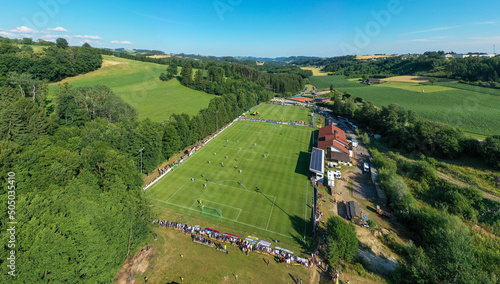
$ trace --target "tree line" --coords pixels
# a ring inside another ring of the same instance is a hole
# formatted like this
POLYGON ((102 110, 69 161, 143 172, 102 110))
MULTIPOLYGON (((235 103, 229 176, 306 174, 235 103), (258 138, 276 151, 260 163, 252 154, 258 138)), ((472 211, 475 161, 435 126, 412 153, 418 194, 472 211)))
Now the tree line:
MULTIPOLYGON (((308 78, 309 73, 304 73, 295 69, 289 68, 282 70, 276 71, 277 69, 266 73, 244 64, 223 62, 223 63, 213 61, 202 64, 198 70, 194 72, 191 62, 186 61, 182 63, 182 68, 179 75, 179 79, 182 85, 211 94, 222 95, 236 93, 240 91, 249 90, 256 92, 271 92, 283 97, 288 97, 297 92, 304 89, 305 85, 304 78, 308 78)), ((167 74, 163 73, 159 76, 161 80, 169 80, 177 76, 177 65, 172 62, 167 69, 167 74)))
POLYGON ((56 82, 68 77, 74 76, 96 70, 102 66, 102 58, 99 50, 91 47, 88 43, 83 44, 82 47, 70 47, 65 39, 59 38, 56 44, 50 45, 46 48, 36 52, 31 45, 23 45, 20 47, 8 42, 4 42, 0 43, 0 86, 6 85, 10 73, 14 73, 21 74, 26 73, 37 79, 46 80, 49 82, 56 82))
POLYGON ((437 52, 426 52, 418 57, 404 58, 401 56, 390 57, 382 60, 366 61, 357 60, 355 56, 343 56, 324 59, 302 59, 294 63, 298 65, 308 65, 325 66, 321 71, 329 72, 333 75, 343 75, 351 78, 370 77, 382 78, 387 77, 403 75, 419 75, 444 77, 459 80, 465 83, 469 83, 480 82, 482 86, 500 88, 500 57, 486 58, 475 57, 459 58, 450 60, 443 57, 444 52, 439 51, 437 52))

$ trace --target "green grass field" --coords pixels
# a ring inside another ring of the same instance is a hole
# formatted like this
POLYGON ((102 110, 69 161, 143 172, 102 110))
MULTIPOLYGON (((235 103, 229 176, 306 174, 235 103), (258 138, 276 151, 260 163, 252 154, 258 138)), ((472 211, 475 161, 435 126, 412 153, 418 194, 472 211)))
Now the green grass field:
POLYGON ((500 89, 489 88, 470 85, 468 84, 457 83, 445 82, 436 82, 435 85, 443 86, 447 87, 460 89, 467 90, 475 92, 493 95, 500 96, 500 89))
MULTIPOLYGON (((425 93, 429 93, 433 92, 446 91, 451 89, 449 88, 444 86, 436 85, 438 84, 432 85, 424 85, 417 83, 402 82, 398 82, 392 81, 394 82, 386 82, 383 84, 376 84, 372 86, 375 87, 386 87, 395 88, 412 91, 414 92, 421 93, 423 89, 425 93)), ((454 83, 449 83, 452 84, 454 83)))
POLYGON ((160 121, 175 113, 186 113, 190 115, 196 115, 199 110, 208 106, 209 102, 214 96, 182 86, 178 81, 174 79, 167 82, 163 82, 159 80, 159 76, 162 72, 166 72, 168 66, 125 59, 103 55, 103 66, 98 70, 89 73, 66 79, 50 86, 51 94, 57 88, 57 84, 67 82, 74 86, 87 86, 99 84, 107 85, 119 96, 136 109, 140 120, 148 117, 154 121, 160 121))
POLYGON ((149 189, 146 193, 153 203, 178 211, 185 215, 200 218, 202 205, 216 208, 222 210, 222 220, 212 221, 264 239, 276 238, 296 243, 295 239, 302 239, 308 228, 311 215, 311 205, 313 191, 308 178, 312 128, 289 126, 247 121, 237 122, 149 189))
POLYGON ((322 77, 311 77, 312 84, 319 78, 319 82, 328 85, 320 79, 327 78, 332 82, 336 82, 333 86, 340 91, 346 91, 354 97, 361 97, 380 107, 395 103, 417 112, 423 118, 436 122, 448 124, 460 128, 471 136, 484 139, 484 135, 494 135, 500 133, 500 121, 498 114, 500 107, 500 96, 492 95, 497 90, 470 86, 466 87, 462 84, 452 83, 436 83, 435 86, 401 82, 391 82, 380 85, 367 86, 344 79, 340 76, 324 76, 322 77), (452 88, 448 86, 455 86, 458 88, 452 88), (423 88, 425 92, 421 93, 423 88))
POLYGON ((19 48, 26 47, 24 46, 28 46, 32 47, 34 52, 39 52, 43 50, 48 48, 48 46, 32 45, 17 44, 13 44, 19 48))
POLYGON ((303 121, 307 124, 312 124, 312 118, 310 115, 312 111, 311 109, 305 107, 293 106, 286 106, 266 104, 264 104, 252 109, 260 113, 255 116, 251 115, 247 113, 246 117, 253 118, 272 120, 281 121, 303 121))
POLYGON ((334 75, 336 76, 314 76, 310 77, 311 84, 315 85, 317 89, 321 90, 324 89, 329 89, 332 84, 335 90, 336 89, 337 89, 349 87, 365 87, 367 86, 356 81, 351 81, 347 80, 342 76, 334 75))

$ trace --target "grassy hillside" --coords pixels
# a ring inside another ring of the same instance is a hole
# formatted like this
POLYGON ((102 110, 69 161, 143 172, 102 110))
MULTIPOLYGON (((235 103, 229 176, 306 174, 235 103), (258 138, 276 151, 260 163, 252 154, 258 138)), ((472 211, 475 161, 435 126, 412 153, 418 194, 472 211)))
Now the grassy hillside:
POLYGON ((181 85, 176 79, 167 82, 163 82, 158 79, 159 75, 166 70, 168 66, 131 60, 103 55, 103 65, 99 70, 82 75, 66 79, 56 84, 50 85, 51 95, 59 83, 67 82, 74 86, 87 86, 99 84, 107 85, 119 96, 134 107, 137 111, 140 120, 148 117, 154 121, 160 121, 168 117, 174 113, 186 113, 194 116, 201 109, 207 107, 209 102, 214 97, 212 95, 190 89, 181 85))
POLYGON ((396 103, 408 109, 414 110, 422 117, 432 121, 444 123, 458 127, 475 137, 485 138, 481 135, 492 135, 500 133, 500 121, 497 116, 500 108, 500 96, 492 95, 497 90, 471 86, 455 83, 438 83, 434 86, 430 85, 421 85, 416 83, 396 82, 389 82, 384 84, 368 86, 358 83, 349 81, 339 76, 323 76, 321 77, 311 77, 311 82, 319 88, 324 88, 331 84, 340 91, 346 91, 354 97, 361 97, 381 107, 392 103, 396 103))
POLYGON ((40 51, 48 48, 48 46, 33 45, 17 44, 13 44, 19 48, 26 47, 24 46, 29 46, 34 49, 33 50, 34 52, 38 52, 40 51))

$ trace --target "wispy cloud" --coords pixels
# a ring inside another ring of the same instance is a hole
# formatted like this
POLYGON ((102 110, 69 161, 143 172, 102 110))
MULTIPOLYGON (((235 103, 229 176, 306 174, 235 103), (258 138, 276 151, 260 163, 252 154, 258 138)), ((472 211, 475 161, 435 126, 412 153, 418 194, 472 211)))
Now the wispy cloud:
POLYGON ((59 35, 47 34, 40 37, 49 39, 56 38, 72 38, 89 39, 99 40, 103 39, 99 36, 95 35, 67 35, 69 34, 59 35))
POLYGON ((452 26, 450 27, 441 27, 432 29, 417 31, 401 34, 402 36, 404 35, 408 35, 421 33, 425 33, 429 32, 445 30, 454 29, 461 27, 462 26, 452 26))
POLYGON ((414 34, 424 33, 438 31, 454 29, 471 26, 478 25, 489 25, 496 24, 496 22, 494 21, 486 21, 484 22, 479 22, 462 25, 452 26, 445 27, 441 27, 425 30, 415 31, 407 33, 401 34, 399 35, 402 36, 414 34))
POLYGON ((121 41, 113 40, 115 41, 111 41, 111 43, 118 44, 133 44, 132 42, 128 41, 121 41))
POLYGON ((472 24, 474 25, 484 25, 495 24, 497 23, 493 21, 490 21, 486 22, 478 22, 472 24))
POLYGON ((21 33, 25 34, 34 33, 39 33, 39 32, 28 27, 24 26, 19 26, 14 29, 10 30, 9 31, 13 33, 21 33))
POLYGON ((14 34, 10 32, 6 31, 0 31, 0 35, 5 36, 14 36, 14 34))
POLYGON ((451 37, 445 36, 441 36, 437 37, 421 38, 416 39, 406 40, 400 40, 397 42, 436 42, 441 41, 445 39, 449 39, 451 37))
POLYGON ((496 36, 492 36, 480 37, 470 37, 467 39, 471 40, 483 42, 489 42, 493 43, 498 42, 500 41, 500 35, 496 36))
POLYGON ((54 31, 67 32, 68 30, 62 27, 56 27, 54 28, 47 28, 48 31, 54 31))
POLYGON ((97 40, 101 40, 102 38, 100 36, 94 35, 75 35, 72 37, 76 38, 91 39, 97 40))

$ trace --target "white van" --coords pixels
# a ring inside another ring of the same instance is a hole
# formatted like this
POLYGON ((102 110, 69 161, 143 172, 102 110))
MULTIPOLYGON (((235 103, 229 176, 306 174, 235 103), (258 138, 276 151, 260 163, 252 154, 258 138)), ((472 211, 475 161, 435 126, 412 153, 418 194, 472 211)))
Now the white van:
POLYGON ((368 163, 364 163, 364 172, 369 172, 370 168, 369 169, 369 164, 368 163))

